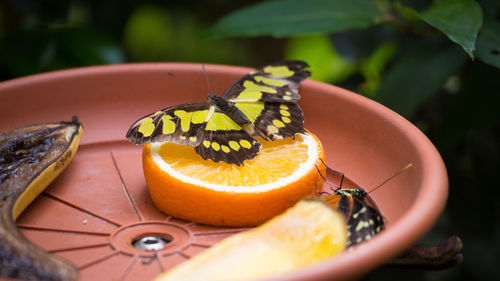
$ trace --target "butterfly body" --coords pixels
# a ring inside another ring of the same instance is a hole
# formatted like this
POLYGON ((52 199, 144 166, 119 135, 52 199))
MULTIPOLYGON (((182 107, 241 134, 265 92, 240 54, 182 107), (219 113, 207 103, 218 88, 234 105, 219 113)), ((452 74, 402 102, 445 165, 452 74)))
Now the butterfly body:
POLYGON ((298 88, 301 81, 310 76, 310 72, 305 70, 307 63, 298 61, 286 61, 262 67, 244 76, 232 84, 220 97, 209 92, 207 102, 185 104, 166 108, 141 118, 131 126, 126 136, 129 141, 138 144, 157 142, 171 142, 195 147, 195 151, 205 159, 210 159, 216 162, 223 162, 240 165, 245 161, 256 157, 262 145, 253 137, 260 137, 266 140, 272 140, 295 136, 298 133, 304 133, 302 110, 296 102, 300 99, 298 88))
POLYGON ((246 116, 232 103, 221 97, 219 97, 212 93, 209 93, 208 98, 209 102, 213 105, 217 107, 221 112, 223 112, 237 124, 240 126, 244 126, 251 123, 247 116, 246 116))

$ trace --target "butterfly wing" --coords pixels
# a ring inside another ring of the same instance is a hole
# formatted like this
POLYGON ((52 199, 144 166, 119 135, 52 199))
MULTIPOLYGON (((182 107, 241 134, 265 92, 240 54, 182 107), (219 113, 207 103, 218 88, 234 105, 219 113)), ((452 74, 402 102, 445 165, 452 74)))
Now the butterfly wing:
POLYGON ((347 222, 348 230, 349 228, 348 247, 371 239, 375 235, 383 230, 385 226, 382 217, 378 211, 373 208, 369 206, 363 201, 353 196, 352 214, 347 222))
POLYGON ((218 109, 215 109, 213 114, 206 124, 200 145, 195 148, 196 152, 201 155, 204 159, 210 159, 216 162, 222 161, 228 163, 240 165, 246 160, 255 158, 260 150, 261 144, 252 138, 242 127, 237 124, 229 117, 218 109))
POLYGON ((297 133, 304 133, 303 121, 304 119, 302 110, 296 102, 300 99, 298 89, 301 81, 305 79, 312 74, 304 68, 310 67, 307 63, 299 61, 286 61, 262 67, 244 76, 227 89, 222 97, 226 99, 242 112, 251 122, 250 134, 254 136, 260 136, 267 140, 274 140, 288 137, 292 137, 297 133))
POLYGON ((297 102, 300 98, 298 91, 299 86, 301 81, 308 77, 312 74, 304 68, 310 67, 307 63, 300 61, 284 61, 259 68, 244 76, 232 84, 224 93, 222 97, 231 102, 252 102, 256 101, 275 102, 297 102))
POLYGON ((203 159, 210 159, 216 162, 225 161, 223 162, 241 165, 245 160, 255 158, 261 148, 261 144, 256 141, 229 117, 214 106, 207 103, 192 103, 172 107, 161 110, 140 119, 133 124, 127 133, 126 137, 130 141, 137 144, 141 144, 155 142, 169 142, 186 145, 194 146, 197 153, 201 155, 203 159))
POLYGON ((146 116, 138 120, 131 126, 126 135, 128 140, 136 144, 142 144, 156 142, 171 142, 185 145, 198 146, 202 141, 204 128, 209 118, 211 104, 207 103, 190 103, 171 107, 161 110, 146 116))
POLYGON ((323 197, 330 205, 344 215, 348 232, 348 239, 347 246, 352 246, 368 240, 385 228, 384 222, 382 216, 378 211, 367 204, 364 200, 364 196, 359 196, 359 189, 339 189, 334 194, 323 197))

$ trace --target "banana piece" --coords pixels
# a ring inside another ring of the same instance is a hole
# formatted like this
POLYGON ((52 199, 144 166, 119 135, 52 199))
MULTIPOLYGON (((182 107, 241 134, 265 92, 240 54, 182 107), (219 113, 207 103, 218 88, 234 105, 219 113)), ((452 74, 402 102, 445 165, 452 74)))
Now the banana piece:
POLYGON ((82 134, 82 125, 75 116, 71 122, 65 122, 41 124, 15 129, 0 136, 0 277, 6 277, 30 280, 77 280, 78 272, 76 268, 68 263, 42 250, 24 238, 17 228, 15 221, 24 210, 61 172, 69 163, 75 154, 82 134))

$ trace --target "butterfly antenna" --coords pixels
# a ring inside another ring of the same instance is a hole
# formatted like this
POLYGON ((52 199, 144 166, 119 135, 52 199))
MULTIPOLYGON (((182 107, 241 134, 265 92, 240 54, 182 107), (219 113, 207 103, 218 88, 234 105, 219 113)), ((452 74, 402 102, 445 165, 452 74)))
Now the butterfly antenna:
POLYGON ((214 93, 211 90, 210 82, 208 74, 208 72, 207 72, 204 64, 201 64, 203 71, 205 75, 207 86, 208 93, 214 93))
POLYGON ((366 193, 371 193, 379 188, 388 182, 393 179, 397 176, 404 172, 408 169, 412 167, 413 165, 414 164, 410 163, 408 164, 400 170, 385 180, 374 188, 372 189, 368 192, 366 193))

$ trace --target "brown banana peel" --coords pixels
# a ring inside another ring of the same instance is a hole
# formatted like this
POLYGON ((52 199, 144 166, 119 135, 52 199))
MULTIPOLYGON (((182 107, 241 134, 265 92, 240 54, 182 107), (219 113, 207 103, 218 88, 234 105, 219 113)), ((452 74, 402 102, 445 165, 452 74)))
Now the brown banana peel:
POLYGON ((78 272, 74 266, 39 248, 27 240, 18 230, 15 221, 28 205, 59 175, 72 159, 77 150, 82 133, 82 125, 75 116, 71 122, 48 123, 28 126, 16 129, 0 135, 0 277, 4 277, 31 280, 77 280, 78 272))

